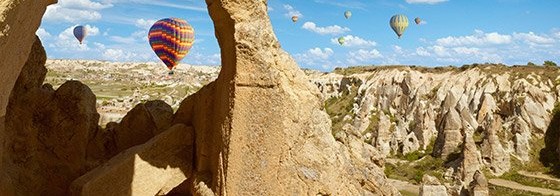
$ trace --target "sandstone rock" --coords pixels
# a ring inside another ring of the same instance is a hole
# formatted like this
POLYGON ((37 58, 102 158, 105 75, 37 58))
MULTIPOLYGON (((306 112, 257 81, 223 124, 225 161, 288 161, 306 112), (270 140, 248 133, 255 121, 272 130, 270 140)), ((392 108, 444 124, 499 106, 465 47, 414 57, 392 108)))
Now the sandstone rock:
POLYGON ((493 174, 499 176, 510 170, 510 155, 503 148, 499 138, 496 134, 497 132, 501 132, 502 126, 502 121, 499 115, 495 116, 486 116, 486 124, 485 137, 481 146, 481 154, 483 163, 488 167, 493 174))
POLYGON ((474 173, 472 182, 469 185, 469 195, 472 196, 488 196, 489 194, 488 182, 485 177, 483 173, 477 170, 475 173, 474 173))
POLYGON ((14 190, 18 193, 26 192, 33 195, 38 194, 46 194, 63 195, 71 181, 84 173, 87 168, 87 147, 90 135, 96 132, 99 118, 95 108, 95 96, 88 87, 76 81, 67 81, 55 91, 40 86, 46 74, 44 66, 46 55, 37 37, 31 54, 11 94, 7 110, 5 135, 7 139, 5 145, 8 150, 4 157, 4 171, 10 176, 14 190))
POLYGON ((472 137, 473 130, 466 129, 464 135, 463 140, 463 147, 461 155, 461 164, 458 172, 460 173, 461 179, 465 185, 469 185, 472 180, 472 176, 474 175, 476 171, 480 170, 481 164, 480 155, 472 137))
POLYGON ((281 49, 272 29, 267 13, 266 2, 237 0, 232 1, 218 0, 207 0, 210 15, 215 23, 217 37, 222 53, 222 70, 217 80, 203 88, 197 93, 184 100, 174 117, 174 121, 193 126, 196 133, 196 167, 193 186, 208 188, 192 189, 193 194, 208 193, 208 189, 218 195, 266 195, 279 193, 301 195, 359 195, 369 193, 388 195, 398 195, 398 191, 387 182, 381 168, 367 160, 361 154, 357 157, 345 147, 335 141, 331 133, 328 115, 323 110, 318 89, 310 83, 308 79, 291 58, 281 49), (200 174, 207 174, 211 177, 205 179, 197 179, 200 174))
POLYGON ((143 144, 129 149, 113 158, 101 166, 91 171, 72 182, 70 190, 70 195, 81 195, 85 196, 90 195, 94 196, 99 195, 164 195, 170 192, 174 188, 191 176, 193 167, 194 141, 194 132, 192 128, 181 124, 177 124, 143 144))
POLYGON ((8 104, 10 94, 23 67, 31 50, 36 38, 35 33, 39 27, 43 14, 46 10, 46 6, 58 2, 55 0, 0 0, 0 44, 4 50, 0 51, 0 59, 3 59, 0 63, 0 93, 0 116, 6 115, 6 108, 8 104))
POLYGON ((437 138, 434 149, 434 156, 444 158, 458 149, 460 144, 462 143, 463 137, 460 130, 462 127, 462 121, 460 116, 458 112, 454 109, 450 109, 448 113, 442 118, 440 125, 440 131, 437 138))
POLYGON ((446 187, 443 185, 421 185, 419 195, 422 196, 446 196, 448 195, 446 187))
POLYGON ((173 113, 172 107, 162 101, 149 101, 144 104, 139 104, 130 111, 126 115, 114 130, 114 138, 117 150, 114 154, 122 151, 136 145, 142 144, 169 127, 171 124, 173 113))

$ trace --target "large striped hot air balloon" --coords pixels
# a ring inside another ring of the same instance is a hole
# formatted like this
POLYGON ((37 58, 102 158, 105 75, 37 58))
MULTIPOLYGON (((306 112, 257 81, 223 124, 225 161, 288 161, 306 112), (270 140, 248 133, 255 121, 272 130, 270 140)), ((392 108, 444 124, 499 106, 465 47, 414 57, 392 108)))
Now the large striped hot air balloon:
POLYGON ((84 39, 87 35, 87 29, 83 26, 77 26, 73 29, 73 33, 76 38, 76 40, 77 38, 79 42, 81 45, 84 39))
POLYGON ((400 14, 398 15, 394 15, 390 20, 390 25, 392 29, 393 29, 400 39, 403 34, 408 26, 409 24, 409 22, 407 16, 400 14))
POLYGON ((176 18, 165 18, 156 22, 151 28, 148 35, 150 44, 156 55, 160 58, 170 71, 169 74, 173 74, 173 68, 189 53, 194 41, 194 28, 184 20, 176 18))

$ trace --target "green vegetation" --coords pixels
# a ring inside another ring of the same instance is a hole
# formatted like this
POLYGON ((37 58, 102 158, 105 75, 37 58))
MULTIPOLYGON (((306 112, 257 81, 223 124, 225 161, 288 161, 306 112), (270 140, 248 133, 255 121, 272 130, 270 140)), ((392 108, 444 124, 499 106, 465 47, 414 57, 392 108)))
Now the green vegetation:
POLYGON ((543 65, 546 67, 557 67, 557 64, 555 62, 551 61, 545 61, 543 65))
POLYGON ((437 178, 441 181, 444 181, 443 177, 444 169, 444 161, 441 159, 435 158, 428 154, 419 160, 412 162, 404 164, 405 163, 397 163, 396 165, 390 164, 386 164, 385 173, 388 177, 401 180, 408 181, 415 184, 420 184, 422 180, 422 177, 426 174, 433 176, 437 178))
POLYGON ((499 196, 497 195, 518 196, 541 196, 541 194, 534 193, 530 192, 523 191, 511 189, 503 187, 491 185, 489 185, 489 195, 494 195, 499 196))
POLYGON ((351 110, 353 109, 354 97, 358 96, 356 88, 351 88, 352 90, 341 93, 343 94, 339 97, 333 97, 329 99, 325 102, 325 108, 327 112, 331 118, 332 124, 332 131, 334 135, 337 132, 342 130, 342 126, 346 123, 343 120, 345 116, 351 114, 351 110))
POLYGON ((527 65, 528 66, 534 67, 537 66, 537 65, 531 62, 528 62, 527 65))
POLYGON ((501 178, 519 183, 527 186, 538 187, 556 190, 560 190, 560 182, 543 179, 539 178, 535 178, 521 175, 514 171, 510 171, 510 172, 504 174, 501 178))
POLYGON ((404 190, 400 190, 402 191, 398 191, 400 192, 402 196, 417 196, 417 194, 415 193, 404 190))

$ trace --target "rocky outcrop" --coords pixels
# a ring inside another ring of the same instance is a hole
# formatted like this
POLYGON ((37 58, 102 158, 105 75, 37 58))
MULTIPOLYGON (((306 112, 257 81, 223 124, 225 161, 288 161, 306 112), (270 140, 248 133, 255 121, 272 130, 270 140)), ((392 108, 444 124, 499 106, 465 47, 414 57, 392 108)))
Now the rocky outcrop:
POLYGON ((216 28, 216 34, 222 53, 222 69, 218 79, 184 101, 175 115, 174 122, 192 125, 196 133, 196 167, 193 180, 194 194, 200 194, 212 192, 218 195, 266 195, 279 193, 301 195, 359 195, 369 193, 388 195, 397 195, 398 191, 387 183, 381 167, 366 159, 364 152, 375 152, 374 148, 359 148, 363 143, 350 150, 334 140, 331 134, 329 117, 322 108, 322 103, 317 88, 311 84, 306 76, 287 53, 282 50, 274 34, 269 20, 265 1, 226 0, 207 0, 209 11, 216 28))
POLYGON ((43 14, 46 10, 46 6, 57 2, 57 0, 0 0, 0 44, 4 50, 0 54, 0 59, 3 59, 0 63, 0 92, 0 117, 6 115, 6 108, 8 104, 10 94, 32 48, 32 46, 35 41, 35 33, 39 27, 43 14))
POLYGON ((463 142, 465 137, 461 130, 474 130, 470 140, 474 140, 471 150, 473 154, 480 154, 482 158, 481 167, 487 167, 495 175, 500 175, 511 169, 510 157, 526 162, 539 158, 531 155, 531 149, 538 148, 538 140, 542 139, 551 121, 551 114, 559 97, 560 87, 554 83, 560 78, 560 69, 551 67, 539 67, 492 65, 476 65, 460 68, 430 68, 399 66, 380 66, 349 68, 347 73, 343 68, 328 74, 310 73, 312 80, 322 91, 323 96, 341 100, 349 100, 345 104, 354 106, 351 110, 339 112, 347 114, 344 121, 336 121, 335 127, 342 127, 355 133, 359 133, 364 137, 371 135, 372 145, 380 151, 382 156, 398 155, 414 152, 416 138, 419 145, 418 150, 423 151, 433 148, 432 155, 445 159, 462 151, 463 142), (395 132, 384 129, 370 129, 382 125, 386 115, 394 120, 395 132), (357 93, 353 94, 341 93, 337 90, 349 81, 357 93))
POLYGON ((440 183, 438 179, 432 176, 425 174, 422 178, 422 183, 420 187, 419 195, 422 196, 446 196, 448 195, 446 187, 440 183))
POLYGON ((460 166, 458 170, 458 173, 465 185, 469 185, 472 180, 472 176, 474 176, 475 172, 479 171, 481 167, 481 162, 480 153, 477 149, 477 147, 474 141, 472 135, 473 131, 472 129, 468 129, 464 131, 463 147, 461 155, 461 159, 460 166))
POLYGON ((472 196, 488 196, 489 194, 488 182, 485 176, 478 170, 474 173, 473 178, 473 179, 469 185, 469 195, 472 196))
POLYGON ((88 155, 87 148, 89 137, 98 130, 97 124, 99 116, 95 109, 95 96, 88 87, 76 81, 69 81, 59 87, 56 91, 48 84, 41 86, 46 73, 45 65, 46 55, 40 41, 37 37, 32 51, 21 73, 11 94, 9 103, 7 108, 5 133, 6 141, 3 147, 6 151, 4 158, 3 171, 9 176, 10 184, 18 193, 24 191, 30 195, 49 194, 61 195, 65 193, 70 182, 84 173, 88 169, 87 159, 88 155))
POLYGON ((194 136, 194 132, 191 128, 181 124, 177 124, 142 145, 136 146, 118 155, 102 165, 74 181, 70 189, 70 195, 89 195, 93 196, 102 195, 165 195, 192 175, 192 171, 194 136))

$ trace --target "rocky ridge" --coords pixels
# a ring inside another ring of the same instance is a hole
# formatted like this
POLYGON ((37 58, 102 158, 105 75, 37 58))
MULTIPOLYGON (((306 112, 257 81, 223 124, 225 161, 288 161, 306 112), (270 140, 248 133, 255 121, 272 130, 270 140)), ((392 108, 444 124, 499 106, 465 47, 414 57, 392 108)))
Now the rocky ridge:
POLYGON ((333 134, 338 137, 349 133, 361 136, 362 140, 378 149, 382 157, 396 157, 414 153, 429 153, 433 156, 450 162, 446 167, 450 168, 449 176, 458 176, 466 188, 473 178, 475 172, 486 168, 494 175, 499 176, 510 170, 514 161, 524 163, 539 161, 539 152, 544 146, 544 138, 560 93, 560 69, 553 67, 542 67, 491 65, 472 65, 459 68, 431 68, 395 66, 363 67, 340 69, 332 73, 309 72, 313 81, 327 99, 326 106, 333 122, 333 134))

